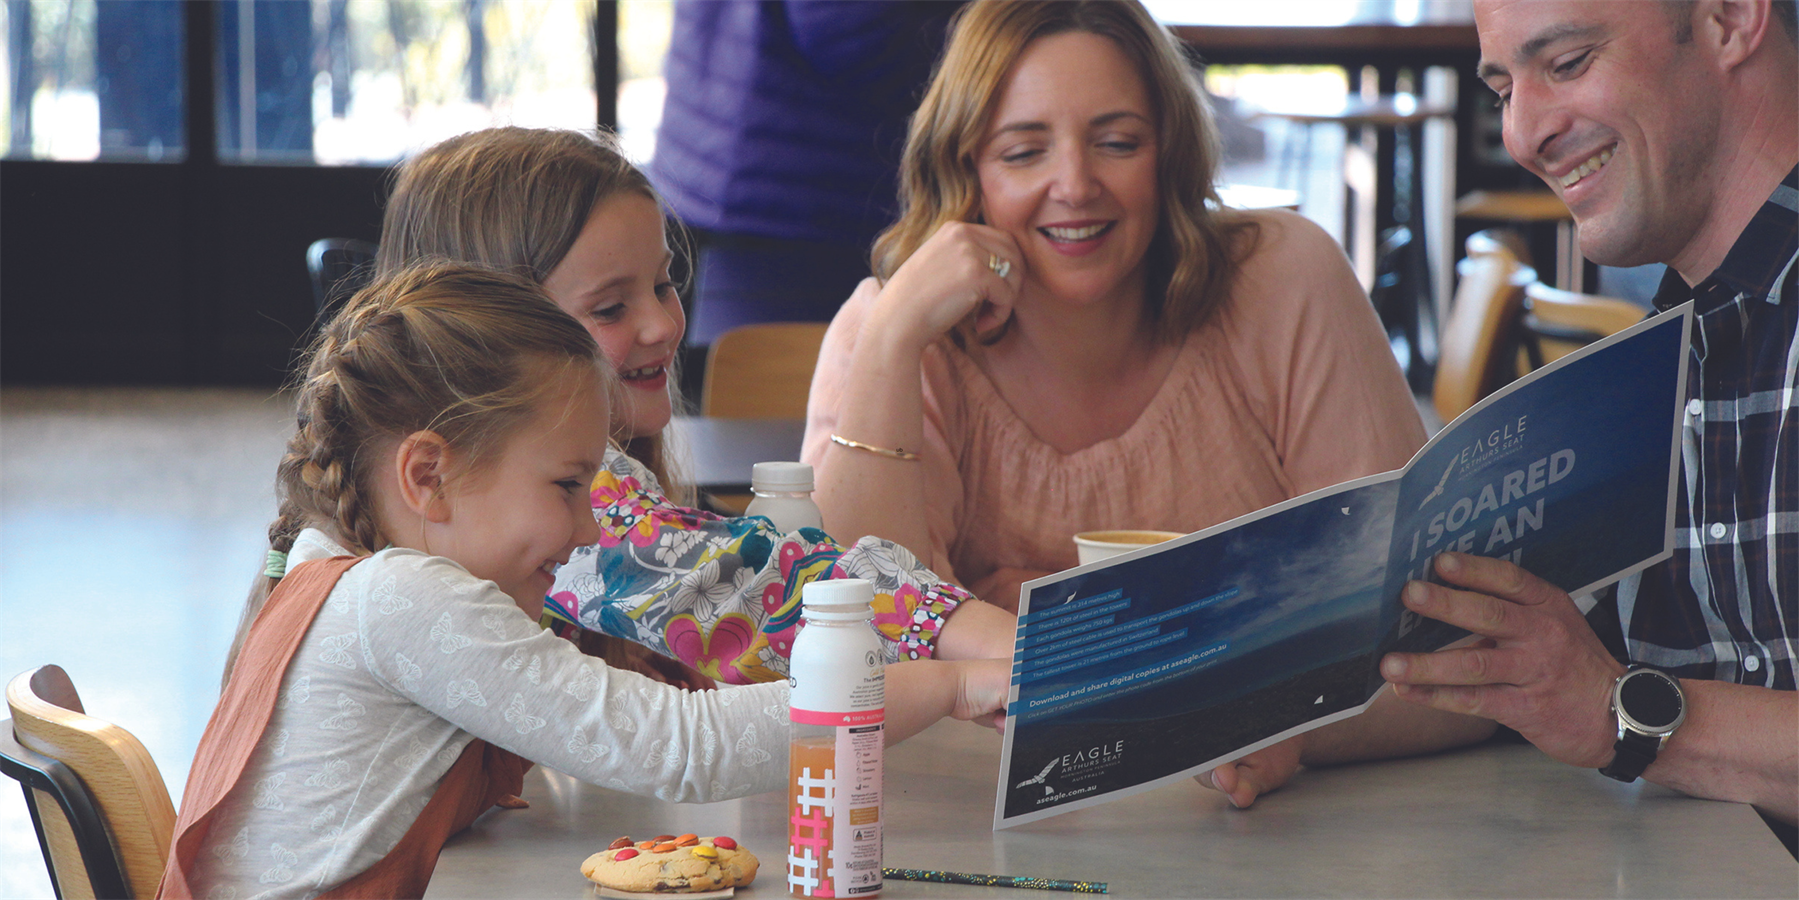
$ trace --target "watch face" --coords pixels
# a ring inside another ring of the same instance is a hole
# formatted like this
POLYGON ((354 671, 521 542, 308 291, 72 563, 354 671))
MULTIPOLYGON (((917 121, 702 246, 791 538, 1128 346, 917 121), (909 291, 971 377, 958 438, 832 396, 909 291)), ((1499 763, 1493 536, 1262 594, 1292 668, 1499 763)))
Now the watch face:
POLYGON ((1630 673, 1618 686, 1619 703, 1623 712, 1647 731, 1662 732, 1677 724, 1682 716, 1684 704, 1676 683, 1662 673, 1646 670, 1630 673))

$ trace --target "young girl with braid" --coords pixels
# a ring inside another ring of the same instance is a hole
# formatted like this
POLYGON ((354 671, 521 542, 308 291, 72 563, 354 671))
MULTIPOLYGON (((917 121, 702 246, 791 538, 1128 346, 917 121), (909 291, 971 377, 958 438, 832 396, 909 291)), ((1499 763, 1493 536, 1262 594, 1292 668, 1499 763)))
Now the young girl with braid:
MULTIPOLYGON (((663 434, 671 418, 670 367, 686 326, 672 280, 664 211, 647 178, 620 154, 610 136, 566 130, 502 127, 457 136, 421 152, 402 167, 386 211, 376 271, 387 273, 422 259, 443 258, 517 272, 540 284, 553 301, 594 335, 624 387, 614 419, 621 448, 607 451, 591 494, 601 536, 560 570, 546 609, 546 623, 564 631, 578 627, 629 639, 725 683, 750 683, 784 676, 803 583, 817 578, 861 577, 876 583, 877 626, 889 639, 890 660, 933 656, 950 659, 1010 656, 1015 618, 934 575, 903 547, 872 537, 844 547, 818 532, 780 534, 758 518, 721 518, 681 506, 663 434)), ((685 684, 693 681, 639 655, 627 664, 685 684)), ((615 647, 606 658, 628 663, 615 647)))
MULTIPOLYGON (((689 692, 608 666, 537 625, 554 568, 599 538, 587 488, 602 465, 614 376, 589 335, 527 279, 489 270, 439 265, 396 272, 357 295, 315 341, 298 393, 297 428, 278 470, 279 517, 270 529, 275 558, 270 594, 251 597, 248 629, 223 696, 205 732, 187 785, 161 897, 420 897, 444 840, 495 802, 519 790, 524 769, 537 761, 592 783, 676 801, 712 801, 775 789, 785 782, 788 685, 781 681, 728 691, 689 692)), ((896 741, 944 715, 989 719, 1002 710, 1009 677, 1005 662, 923 660, 892 665, 887 733, 896 741)))

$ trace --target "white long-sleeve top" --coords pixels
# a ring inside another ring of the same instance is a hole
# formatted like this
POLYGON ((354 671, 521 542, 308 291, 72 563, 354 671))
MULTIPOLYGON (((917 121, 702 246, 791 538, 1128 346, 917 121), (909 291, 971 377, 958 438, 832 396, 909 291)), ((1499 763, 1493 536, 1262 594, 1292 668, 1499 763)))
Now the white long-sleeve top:
MULTIPOLYGON (((348 570, 332 591, 291 660, 274 713, 238 786, 221 806, 189 882, 199 897, 237 900, 309 897, 359 874, 390 851, 424 808, 440 779, 475 737, 593 784, 674 801, 716 801, 780 788, 786 779, 789 687, 784 681, 708 692, 688 692, 613 668, 539 627, 490 581, 475 578, 454 561, 406 549, 387 549, 348 570)), ((347 553, 318 530, 306 530, 289 553, 289 565, 347 553)))

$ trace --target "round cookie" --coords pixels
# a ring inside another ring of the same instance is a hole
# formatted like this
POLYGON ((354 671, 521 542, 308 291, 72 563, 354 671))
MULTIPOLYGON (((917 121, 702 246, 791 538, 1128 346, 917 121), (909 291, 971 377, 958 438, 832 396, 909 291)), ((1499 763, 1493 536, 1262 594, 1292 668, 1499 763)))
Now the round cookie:
POLYGON ((663 835, 651 840, 634 842, 627 838, 616 839, 610 849, 591 855, 579 866, 583 875, 598 884, 616 890, 636 892, 701 892, 748 885, 754 880, 759 864, 755 856, 728 837, 702 838, 689 834, 678 836, 663 835))

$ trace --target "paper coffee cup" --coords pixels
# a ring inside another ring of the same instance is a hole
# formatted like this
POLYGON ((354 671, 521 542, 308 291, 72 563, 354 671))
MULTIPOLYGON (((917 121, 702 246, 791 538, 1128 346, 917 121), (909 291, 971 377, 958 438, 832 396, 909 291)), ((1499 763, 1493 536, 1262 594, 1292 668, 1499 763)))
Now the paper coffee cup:
POLYGON ((1151 545, 1184 536, 1177 532, 1149 530, 1113 530, 1084 532, 1075 535, 1073 539, 1076 545, 1079 563, 1083 565, 1103 560, 1151 545))

